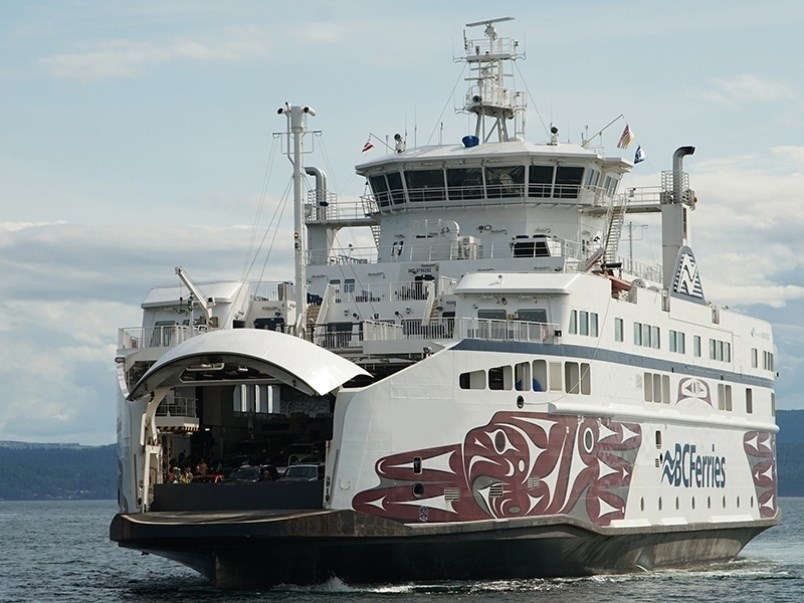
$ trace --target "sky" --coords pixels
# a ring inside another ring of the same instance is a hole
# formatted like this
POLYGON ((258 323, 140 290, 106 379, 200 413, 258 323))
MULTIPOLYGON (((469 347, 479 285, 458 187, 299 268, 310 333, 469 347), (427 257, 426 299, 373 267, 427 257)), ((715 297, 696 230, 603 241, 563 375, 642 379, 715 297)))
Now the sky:
MULTIPOLYGON (((579 0, 572 2, 462 2, 310 1, 303 3, 168 0, 129 2, 0 0, 0 319, 0 440, 105 444, 115 440, 117 329, 141 325, 140 304, 152 286, 178 284, 173 269, 179 264, 198 282, 241 278, 252 259, 251 244, 268 232, 274 214, 286 228, 292 219, 286 201, 291 166, 279 152, 286 121, 276 110, 286 102, 315 108, 308 127, 321 131, 306 162, 327 172, 330 190, 351 201, 365 191, 353 165, 376 157, 360 153, 370 133, 376 141, 403 131, 410 146, 457 141, 472 129, 467 115, 457 113, 467 86, 459 57, 466 23, 510 15, 516 20, 498 26, 501 35, 519 40, 527 55, 513 70, 518 84, 528 92, 527 140, 545 143, 549 124, 558 126, 561 140, 579 142, 586 128, 591 135, 622 114, 596 141, 612 155, 625 122, 648 157, 634 169, 625 186, 658 186, 677 146, 694 145, 697 150, 684 164, 700 202, 692 216, 692 242, 708 300, 773 322, 777 350, 777 407, 804 408, 804 177, 804 73, 800 67, 804 5, 799 0, 635 2, 579 0)), ((290 240, 278 236, 269 256, 253 263, 265 280, 293 280, 290 240)), ((638 247, 650 262, 661 260, 659 229, 638 215, 633 218, 638 247)))

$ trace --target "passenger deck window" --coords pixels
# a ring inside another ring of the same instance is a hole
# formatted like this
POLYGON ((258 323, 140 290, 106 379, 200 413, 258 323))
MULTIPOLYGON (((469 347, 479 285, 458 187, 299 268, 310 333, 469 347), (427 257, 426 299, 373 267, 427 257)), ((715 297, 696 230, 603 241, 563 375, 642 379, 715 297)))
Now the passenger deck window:
POLYGON ((511 390, 513 385, 512 372, 512 366, 502 366, 493 368, 488 370, 489 389, 494 390, 511 390))
POLYGON ((547 309, 535 308, 533 309, 520 309, 516 311, 516 320, 539 323, 547 323, 547 309))
POLYGON ((462 373, 459 376, 459 387, 462 389, 486 389, 486 376, 485 371, 480 370, 478 371, 474 371, 462 373))
POLYGON ((518 391, 530 391, 532 386, 531 381, 531 366, 529 362, 525 362, 523 363, 518 363, 514 366, 515 378, 515 389, 518 391))
POLYGON ((548 380, 547 375, 547 364, 545 360, 535 360, 532 364, 532 383, 533 391, 540 392, 547 391, 548 380))

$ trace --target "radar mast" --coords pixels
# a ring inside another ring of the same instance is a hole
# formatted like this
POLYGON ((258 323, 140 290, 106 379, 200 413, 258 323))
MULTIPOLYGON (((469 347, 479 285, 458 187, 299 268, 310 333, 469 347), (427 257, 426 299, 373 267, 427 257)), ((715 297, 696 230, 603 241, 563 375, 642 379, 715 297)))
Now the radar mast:
POLYGON ((473 74, 466 80, 474 83, 467 92, 464 110, 477 115, 475 135, 480 141, 487 142, 496 134, 498 142, 505 142, 518 137, 524 137, 525 103, 522 93, 505 86, 505 78, 514 76, 505 72, 506 61, 512 61, 525 56, 520 53, 519 42, 510 38, 499 38, 494 23, 511 21, 514 17, 503 17, 482 21, 468 23, 465 27, 475 27, 484 26, 484 38, 476 39, 469 39, 464 31, 465 58, 460 59, 467 62, 473 74), (513 136, 509 131, 507 120, 514 120, 513 136), (517 114, 521 114, 521 123, 517 125, 517 114))

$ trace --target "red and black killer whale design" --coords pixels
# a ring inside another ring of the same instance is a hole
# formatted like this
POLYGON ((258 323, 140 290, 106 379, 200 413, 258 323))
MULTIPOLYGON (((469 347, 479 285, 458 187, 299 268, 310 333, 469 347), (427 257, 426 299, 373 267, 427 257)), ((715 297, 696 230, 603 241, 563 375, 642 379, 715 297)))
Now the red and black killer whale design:
POLYGON ((744 434, 744 449, 750 466, 759 509, 762 518, 776 517, 778 510, 777 473, 775 447, 775 437, 773 433, 757 431, 749 431, 744 434))
POLYGON ((462 443, 397 453, 378 459, 375 468, 380 485, 355 495, 352 506, 357 511, 396 520, 441 522, 560 515, 567 515, 598 525, 609 525, 612 520, 623 518, 635 460, 642 440, 639 424, 619 422, 609 419, 520 412, 497 412, 487 425, 469 430, 462 443))

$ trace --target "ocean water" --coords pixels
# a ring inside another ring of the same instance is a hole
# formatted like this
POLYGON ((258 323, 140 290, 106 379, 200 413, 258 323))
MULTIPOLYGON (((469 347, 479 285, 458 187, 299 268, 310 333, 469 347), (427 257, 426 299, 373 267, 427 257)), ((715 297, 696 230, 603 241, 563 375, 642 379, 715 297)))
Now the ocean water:
POLYGON ((321 585, 308 587, 284 586, 262 591, 247 592, 217 591, 191 570, 162 558, 119 548, 108 540, 108 526, 117 506, 111 501, 0 502, 0 601, 5 602, 196 602, 269 602, 324 603, 369 602, 408 603, 499 602, 503 603, 600 602, 639 602, 736 603, 804 602, 804 498, 782 499, 783 523, 767 531, 748 545, 739 558, 730 563, 693 571, 662 571, 623 575, 596 576, 582 579, 449 582, 351 586, 335 579, 321 585))

